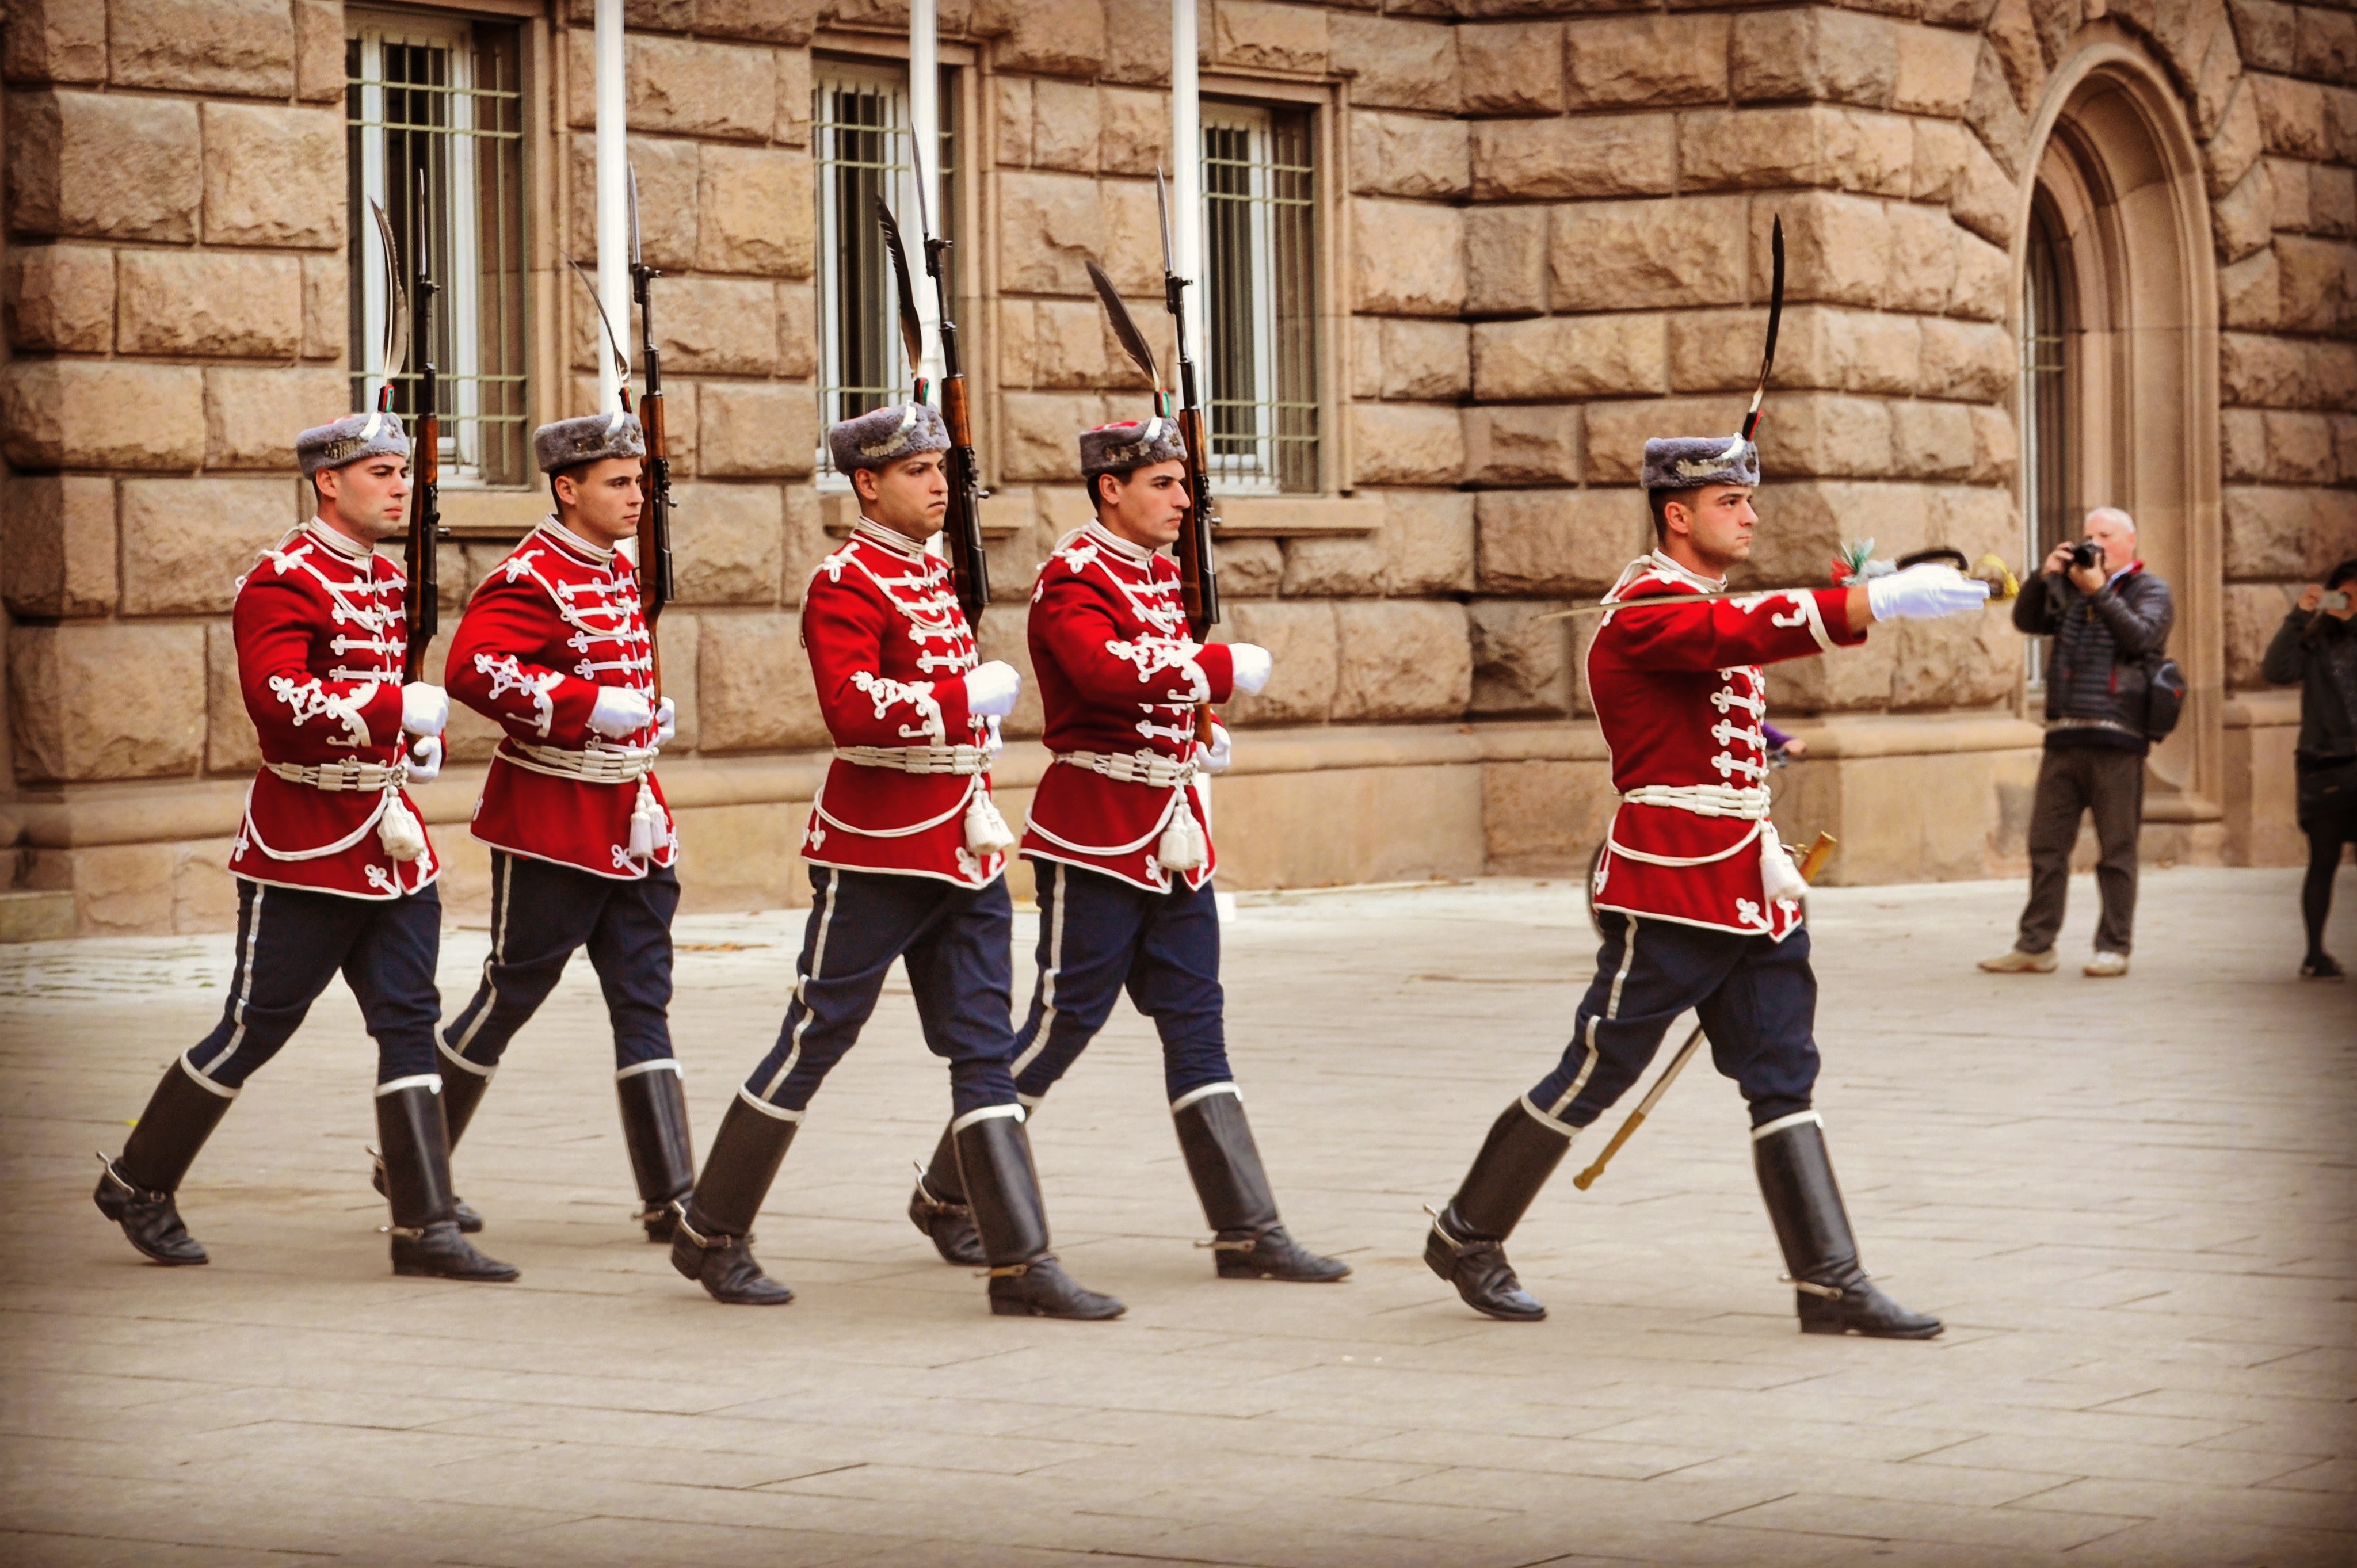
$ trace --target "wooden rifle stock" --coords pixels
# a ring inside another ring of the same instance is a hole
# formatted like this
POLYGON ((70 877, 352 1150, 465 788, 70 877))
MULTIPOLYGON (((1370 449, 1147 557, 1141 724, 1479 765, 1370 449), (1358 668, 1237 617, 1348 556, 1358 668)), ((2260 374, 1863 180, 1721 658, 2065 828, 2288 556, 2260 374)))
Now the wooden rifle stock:
POLYGON ((942 328, 945 371, 940 389, 942 411, 952 446, 947 456, 949 499, 945 534, 954 588, 970 627, 977 628, 990 595, 987 557, 982 537, 979 512, 978 458, 974 446, 968 382, 954 360, 955 328, 944 319, 942 328))
MULTIPOLYGON (((407 639, 404 654, 404 684, 422 679, 429 645, 438 630, 438 416, 433 410, 429 392, 425 411, 417 420, 413 463, 414 490, 405 551, 407 639)), ((425 383, 431 386, 430 372, 425 383)))

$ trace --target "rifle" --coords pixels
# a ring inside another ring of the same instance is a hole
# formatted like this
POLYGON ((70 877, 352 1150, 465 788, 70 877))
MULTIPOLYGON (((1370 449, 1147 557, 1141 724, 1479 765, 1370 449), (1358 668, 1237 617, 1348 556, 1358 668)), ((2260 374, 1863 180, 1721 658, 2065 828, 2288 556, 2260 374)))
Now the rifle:
MULTIPOLYGON (((1575 1176, 1573 1185, 1581 1191, 1590 1187, 1620 1148, 1626 1144, 1696 1053, 1706 1035, 1699 1022, 1655 1083, 1590 1165, 1575 1176)), ((1803 855, 1797 871, 1804 882, 1813 881, 1837 842, 1828 833, 1820 832, 1803 855)))
MULTIPOLYGON (((1176 333, 1179 405, 1176 415, 1186 451, 1186 483, 1190 502, 1176 547, 1181 573, 1182 599, 1193 638, 1200 643, 1221 618, 1211 532, 1219 521, 1206 465, 1208 451, 1206 425, 1186 328, 1182 291, 1193 282, 1177 274, 1167 183, 1157 166, 1157 201, 1165 274, 1165 302, 1176 333)), ((1203 743, 1211 744, 1209 704, 1200 709, 1199 726, 1203 743)))
MULTIPOLYGON (((945 462, 950 499, 944 531, 955 594, 971 627, 976 628, 990 597, 987 555, 981 532, 979 461, 974 444, 970 399, 952 309, 946 258, 954 242, 935 236, 931 230, 920 157, 912 150, 911 157, 927 274, 934 283, 942 353, 941 410, 952 445, 945 462)), ((921 362, 921 326, 916 313, 910 273, 896 223, 879 194, 876 206, 899 280, 901 327, 913 373, 921 362)), ((914 401, 923 402, 927 382, 920 376, 915 380, 914 401)))
POLYGON ((672 500, 667 437, 658 349, 652 326, 650 284, 662 274, 643 262, 637 177, 630 165, 628 210, 632 291, 641 316, 644 391, 637 407, 647 450, 645 499, 637 532, 640 604, 649 638, 655 701, 662 697, 662 681, 657 622, 663 608, 675 591, 670 529, 672 500))
POLYGON ((404 555, 407 639, 404 658, 404 683, 420 680, 432 639, 438 629, 438 542, 440 536, 438 499, 438 376, 433 355, 432 299, 438 287, 431 279, 426 172, 418 170, 414 252, 416 271, 417 328, 414 344, 418 369, 413 451, 413 499, 404 555))

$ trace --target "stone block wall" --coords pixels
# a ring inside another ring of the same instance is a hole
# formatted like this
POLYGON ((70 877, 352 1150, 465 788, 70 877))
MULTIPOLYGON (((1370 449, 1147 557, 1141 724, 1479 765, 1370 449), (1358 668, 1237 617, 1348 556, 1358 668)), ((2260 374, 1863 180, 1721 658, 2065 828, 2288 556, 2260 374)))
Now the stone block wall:
POLYGON ((33 0, 8 8, 0 50, 5 81, 5 246, 0 252, 0 307, 9 354, 0 371, 0 449, 7 462, 0 587, 10 618, 5 650, 12 784, 50 788, 198 778, 251 757, 251 730, 231 688, 209 674, 234 577, 306 510, 291 449, 294 433, 344 406, 345 272, 341 16, 310 0, 33 0))
MULTIPOLYGON (((2357 12, 2285 0, 1865 0, 1770 6, 1705 0, 1198 0, 1207 91, 1315 107, 1325 495, 1229 498, 1222 634, 1274 648, 1277 679, 1230 717, 1349 746, 1353 725, 1528 726, 1582 715, 1577 631, 1545 612, 1599 591, 1651 538, 1634 470, 1646 435, 1733 428, 1758 368, 1773 217, 1789 242, 1788 309, 1767 415, 1759 577, 1818 577, 1839 540, 2018 555, 2018 231, 2052 85, 2097 46, 2150 60, 2197 148, 2189 197, 2206 207, 2220 327, 2221 546, 2227 685, 2248 686, 2288 587, 2357 547, 2357 12)), ((304 510, 290 438, 347 401, 342 7, 336 0, 16 0, 0 28, 0 286, 5 725, 0 850, 17 843, 22 804, 142 796, 161 823, 212 822, 255 758, 232 680, 225 612, 235 571, 304 510)), ((817 479, 813 58, 899 53, 907 18, 899 0, 629 0, 628 116, 657 286, 679 491, 678 602, 662 625, 682 773, 823 744, 796 630, 802 585, 845 519, 817 479)), ((943 0, 942 34, 960 72, 963 318, 981 413, 995 582, 985 652, 1026 664, 1020 602, 1053 541, 1085 519, 1073 432, 1146 409, 1145 387, 1104 329, 1081 263, 1103 263, 1164 349, 1151 170, 1170 159, 1164 0, 943 0)), ((549 0, 529 31, 535 420, 590 407, 599 349, 594 314, 561 252, 595 265, 590 0, 549 0)), ((1779 708, 1919 735, 2015 701, 2020 645, 1996 613, 1983 622, 1878 630, 1867 651, 1779 669, 1779 708)), ((210 827, 157 827, 156 842, 42 851, 123 929, 217 922, 210 827)), ((1587 840, 1550 781, 1594 772, 1582 759, 1481 763, 1492 854, 1587 840)), ((482 527, 445 548, 446 623, 507 543, 482 527)), ((1227 817, 1253 865, 1280 864, 1286 832, 1227 817)), ((461 767, 489 753, 489 727, 461 717, 452 750, 461 767)), ((1269 785, 1308 820, 1348 808, 1269 785)), ((538 505, 519 494, 500 512, 520 529, 538 505)), ((1009 728, 1037 734, 1036 697, 1009 728)))
POLYGON ((2357 553, 2357 14, 2346 6, 2232 0, 2228 7, 2244 68, 2211 168, 2222 312, 2222 462, 2226 574, 2225 639, 2230 685, 2261 687, 2259 662, 2298 588, 2357 553))

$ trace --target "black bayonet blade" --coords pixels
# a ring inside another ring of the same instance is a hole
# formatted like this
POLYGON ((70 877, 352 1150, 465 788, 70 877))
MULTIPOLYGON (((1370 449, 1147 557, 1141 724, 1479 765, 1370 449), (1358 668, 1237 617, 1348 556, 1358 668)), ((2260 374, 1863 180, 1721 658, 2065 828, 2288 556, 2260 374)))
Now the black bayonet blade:
POLYGON ((382 245, 385 286, 387 291, 385 325, 381 374, 388 381, 402 370, 407 353, 410 322, 408 295, 401 282, 394 231, 382 207, 371 197, 370 204, 382 245))
POLYGON ((1761 369, 1757 387, 1743 425, 1742 435, 1745 441, 1751 439, 1760 420, 1764 395, 1773 369, 1784 294, 1786 265, 1785 246, 1780 214, 1774 219, 1771 230, 1771 301, 1761 369))
POLYGON ((1112 281, 1094 260, 1085 262, 1086 269, 1109 317, 1116 337, 1125 349, 1146 375, 1158 396, 1164 389, 1155 356, 1112 281))
POLYGON ((631 381, 630 360, 620 345, 594 284, 569 253, 560 252, 589 295, 604 332, 604 336, 613 358, 618 377, 623 393, 625 407, 629 405, 631 381))
POLYGON ((923 338, 921 323, 915 300, 910 271, 899 229, 888 204, 880 195, 876 199, 876 212, 891 259, 897 292, 899 324, 905 349, 912 375, 920 370, 923 355, 923 338))

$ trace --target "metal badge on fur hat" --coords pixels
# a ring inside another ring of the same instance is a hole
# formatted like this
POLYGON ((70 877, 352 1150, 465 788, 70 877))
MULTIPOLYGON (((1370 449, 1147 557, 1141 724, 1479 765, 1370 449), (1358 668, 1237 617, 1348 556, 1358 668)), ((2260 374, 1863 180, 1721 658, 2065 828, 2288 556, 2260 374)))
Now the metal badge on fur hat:
POLYGON ((1137 468, 1168 461, 1183 461, 1188 454, 1176 420, 1157 416, 1143 422, 1125 422, 1099 426, 1082 432, 1079 438, 1082 476, 1092 478, 1101 474, 1125 476, 1137 468))
POLYGON ((1731 437, 1674 437, 1648 439, 1643 451, 1642 486, 1649 490, 1690 489, 1709 485, 1737 485, 1755 488, 1761 482, 1758 446, 1738 435, 1731 437))
POLYGON ((926 403, 913 403, 888 405, 834 424, 828 432, 828 446, 836 470, 845 474, 863 469, 880 469, 896 461, 928 453, 947 451, 951 444, 947 427, 940 413, 926 403))
POLYGON ((334 422, 300 432, 295 448, 301 471, 307 479, 324 469, 339 468, 371 456, 382 455, 408 458, 412 446, 397 415, 389 413, 371 411, 350 414, 334 422))
POLYGON ((646 450, 642 429, 635 414, 618 411, 563 420, 538 427, 533 434, 534 456, 541 473, 556 473, 608 458, 644 457, 646 450))

